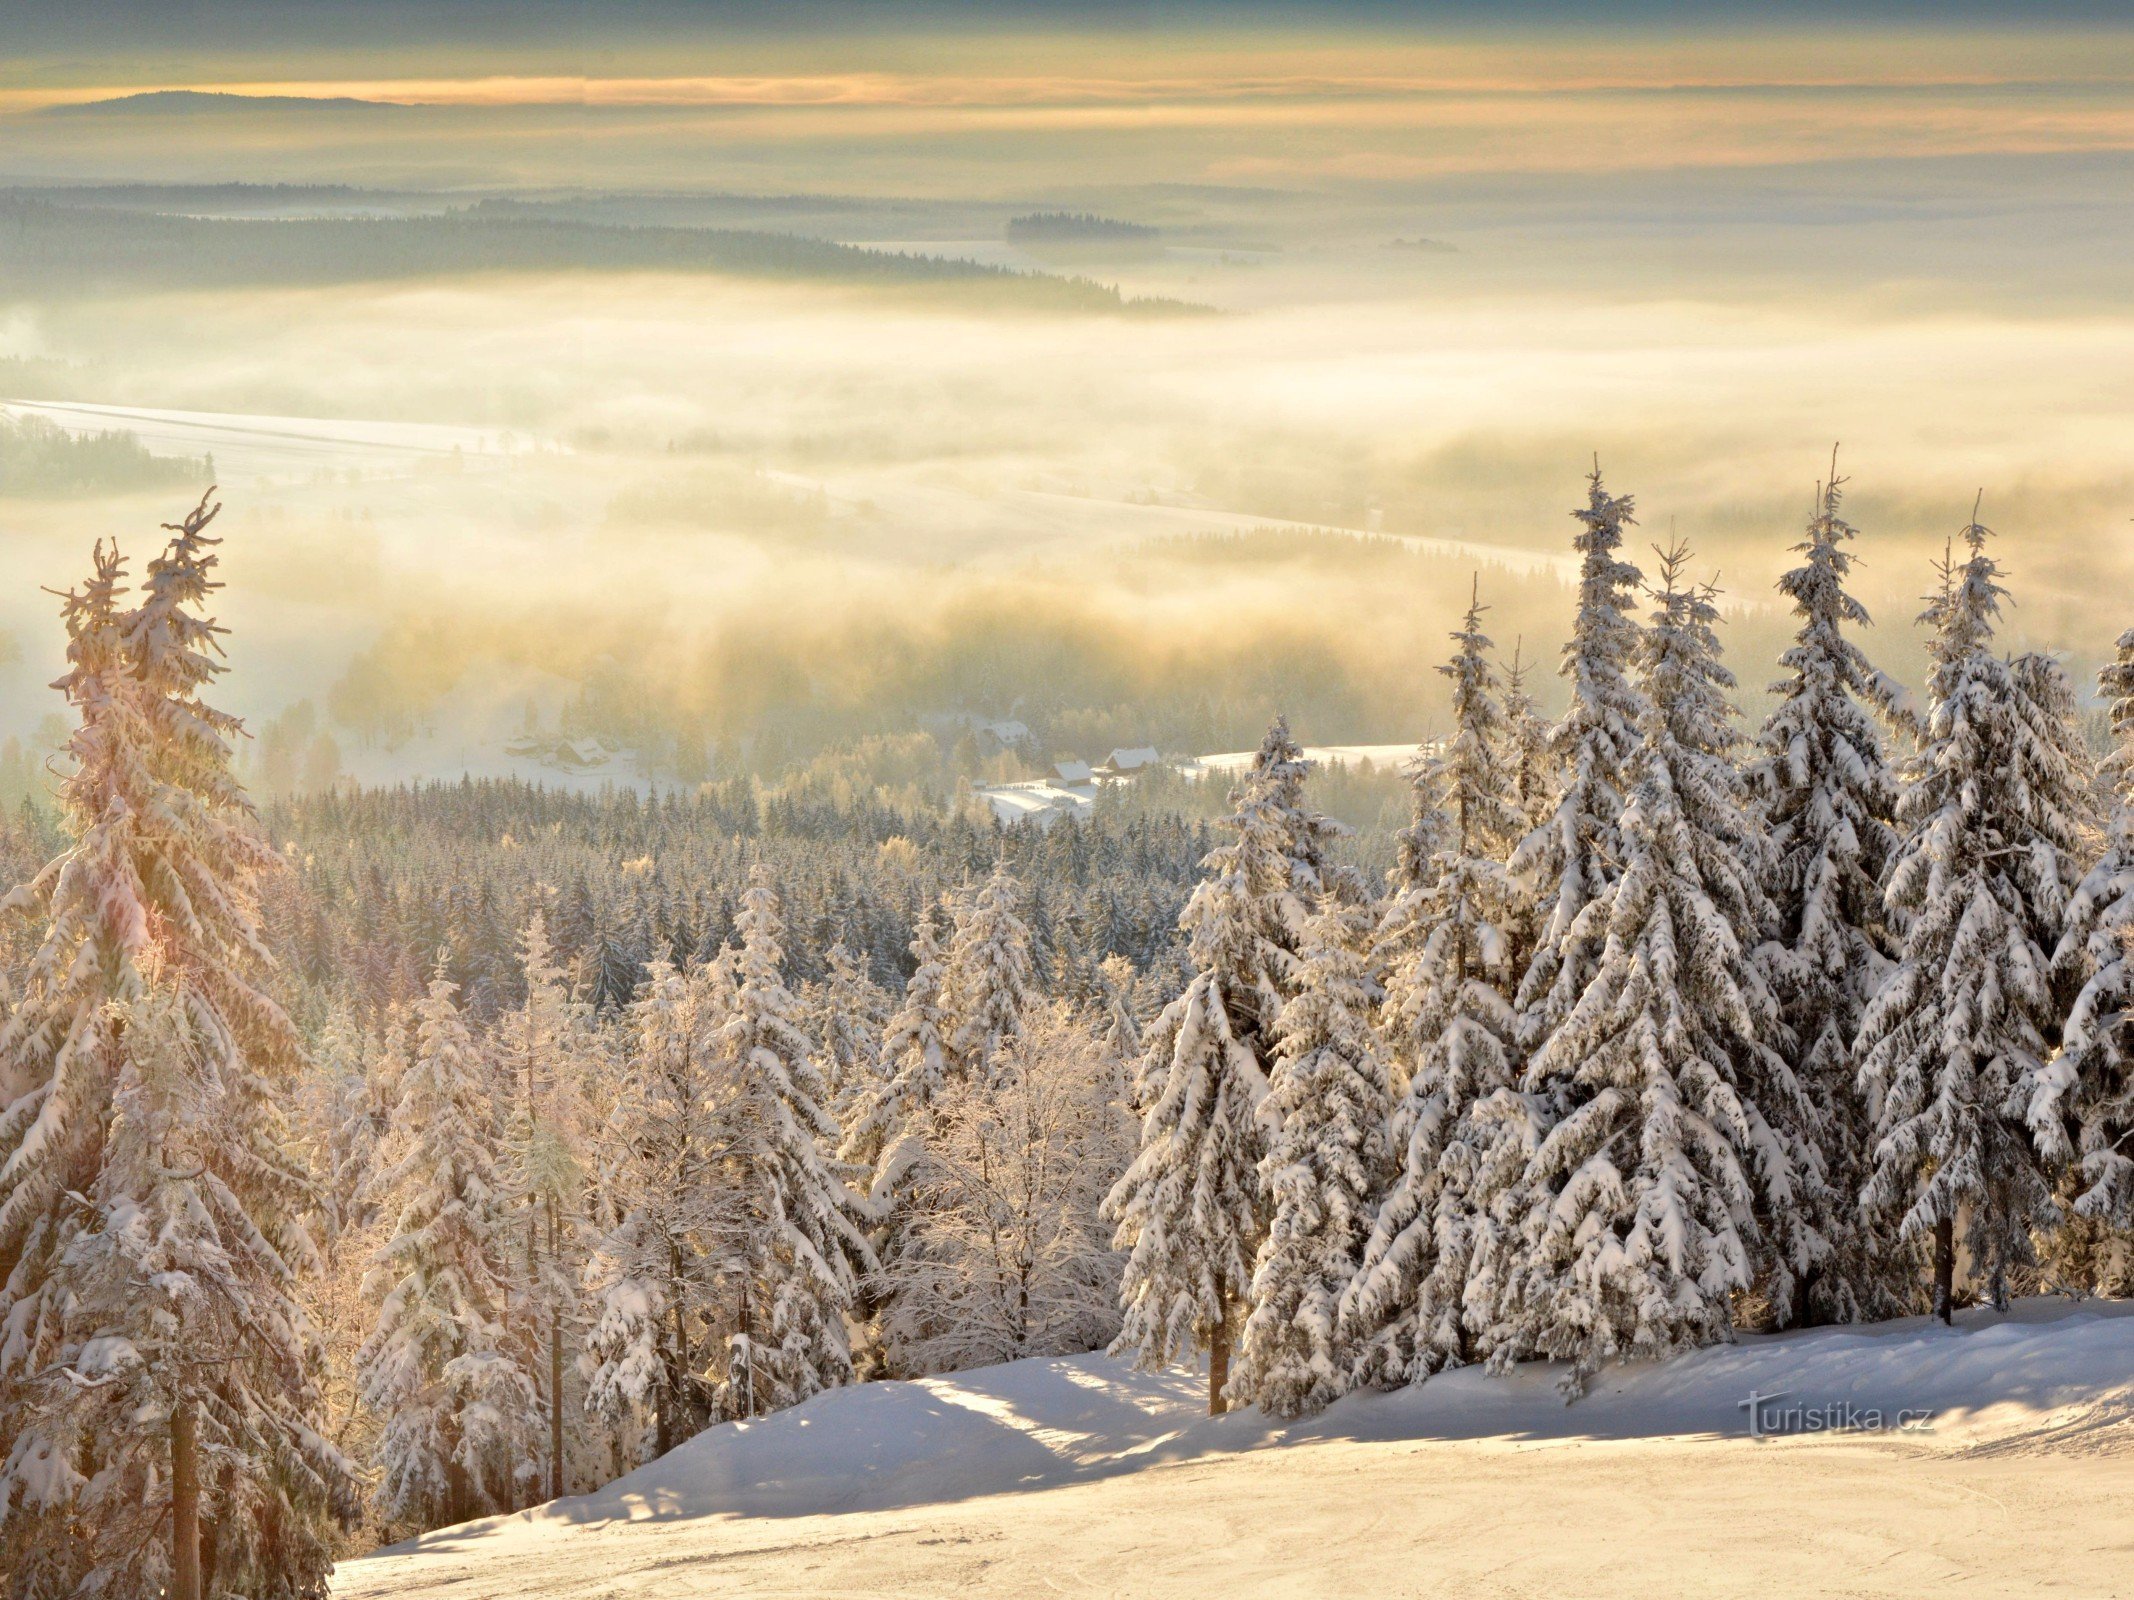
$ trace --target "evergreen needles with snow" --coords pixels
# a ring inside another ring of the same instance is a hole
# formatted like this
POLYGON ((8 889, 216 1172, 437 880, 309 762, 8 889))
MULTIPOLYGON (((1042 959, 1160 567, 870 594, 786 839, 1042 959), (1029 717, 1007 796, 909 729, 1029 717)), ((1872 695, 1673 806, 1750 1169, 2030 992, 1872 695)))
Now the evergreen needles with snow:
POLYGON ((910 949, 914 964, 901 1004, 889 1020, 880 1048, 881 1080, 857 1099, 839 1150, 840 1159, 871 1174, 876 1205, 887 1205, 900 1172, 896 1151, 901 1138, 937 1099, 948 1079, 947 1019, 944 1005, 945 959, 940 940, 937 908, 929 903, 920 911, 910 949))
POLYGON ((948 1045, 952 1069, 965 1076, 985 1080, 992 1078, 996 1056, 1020 1031, 1022 1015, 1035 992, 1031 933, 1021 914, 1023 890, 1003 859, 957 917, 943 978, 943 1006, 952 1023, 948 1045))
POLYGON ((1864 1013, 1858 1051, 1875 1140, 1863 1205, 1909 1244, 1932 1240, 1935 1314, 1950 1316, 1959 1222, 1971 1262, 1997 1305, 2006 1300, 2009 1269, 2032 1259, 2031 1228, 2056 1216, 2052 1179, 2025 1120, 2047 1082, 2046 1061, 2060 1026, 2051 983, 2051 953, 2059 944, 2087 800, 2067 726, 2073 698, 2051 663, 2010 663, 1992 652, 1993 627, 2004 592, 1976 515, 1961 533, 1967 554, 1961 565, 1944 561, 1942 589, 1923 618, 1933 629, 1926 740, 1911 766, 1897 817, 1905 837, 1890 872, 1885 903, 1905 927, 1900 961, 1864 1013))
POLYGON ((279 863, 230 767, 238 721, 202 698, 222 669, 219 628, 202 610, 217 587, 212 506, 203 498, 150 567, 138 606, 126 609, 120 556, 99 545, 90 584, 65 597, 69 671, 58 684, 80 716, 60 797, 69 846, 5 904, 38 938, 0 1038, 0 1560, 20 1592, 199 1597, 210 1588, 277 1599, 322 1594, 330 1560, 328 1521, 353 1512, 352 1467, 321 1434, 318 1339, 298 1297, 298 1274, 319 1264, 302 1219, 317 1208, 284 1120, 303 1046, 267 987, 273 967, 260 928, 256 883, 279 863))
POLYGON ((377 1510, 388 1525, 426 1527, 513 1508, 531 1496, 541 1427, 537 1390, 511 1326, 513 1213, 504 1173, 499 1088, 454 1000, 456 985, 439 975, 416 1013, 416 1044, 404 1077, 395 1121, 407 1140, 382 1183, 398 1205, 393 1235, 380 1251, 371 1279, 378 1320, 358 1359, 362 1399, 382 1420, 377 1510))
POLYGON ((2127 1029, 2134 1012, 2134 788, 2134 629, 2119 636, 2114 659, 2100 674, 2116 746, 2105 767, 2113 795, 2104 853, 2083 877, 2068 904, 2065 927, 2055 959, 2056 970, 2080 985, 2064 1025, 2061 1056, 2041 1079, 2028 1117, 2049 1159, 2074 1164, 2077 1193, 2074 1207, 2079 1216, 2123 1229, 2134 1228, 2134 1041, 2127 1029))
POLYGON ((593 1319, 586 1336, 586 1403, 590 1411, 614 1421, 650 1425, 649 1449, 661 1455, 703 1428, 713 1413, 712 1347, 721 1303, 721 1257, 716 1247, 726 1227, 725 1198, 718 1179, 727 1137, 714 1109, 721 1074, 712 1036, 721 1002, 715 971, 708 970, 692 982, 663 961, 655 964, 626 1015, 628 1057, 608 1139, 617 1156, 607 1179, 618 1216, 584 1268, 593 1319))
POLYGON ((1271 1219, 1255 1265, 1232 1396, 1256 1402, 1272 1416, 1289 1417, 1320 1409, 1346 1391, 1351 1359, 1338 1305, 1354 1273, 1372 1209, 1388 1178, 1386 1122, 1390 1107, 1387 1072, 1370 1020, 1378 996, 1362 953, 1363 914, 1328 897, 1305 930, 1299 955, 1297 989, 1276 1023, 1276 1051, 1263 1113, 1272 1130, 1258 1172, 1271 1219))
POLYGON ((565 1337, 579 1322, 579 1280, 583 1265, 579 1234, 585 1197, 583 1090, 586 1064, 577 1046, 583 1018, 571 1001, 552 950, 545 913, 537 907, 520 934, 520 970, 526 996, 520 1006, 499 1021, 499 1062, 516 1105, 510 1148, 510 1185, 523 1244, 518 1291, 523 1307, 521 1339, 534 1352, 548 1434, 548 1493, 554 1497, 564 1493, 566 1385, 565 1337))
POLYGON ((1570 706, 1549 737, 1548 757, 1558 776, 1551 812, 1521 841, 1510 860, 1513 872, 1531 886, 1537 903, 1536 942, 1518 991, 1522 1045, 1533 1049, 1561 1023, 1593 976, 1600 952, 1603 919, 1586 914, 1612 883, 1622 855, 1618 825, 1647 708, 1628 677, 1640 634, 1631 613, 1641 573, 1619 555, 1625 527, 1634 523, 1632 497, 1608 495, 1597 463, 1588 481, 1588 503, 1572 513, 1580 525, 1574 543, 1581 556, 1578 608, 1560 672, 1570 685, 1570 706))
POLYGON ((724 1415, 746 1417, 792 1403, 854 1376, 845 1317, 854 1300, 859 1276, 873 1269, 865 1203, 851 1192, 832 1154, 838 1132, 825 1107, 826 1084, 782 971, 784 930, 778 897, 766 870, 758 867, 743 898, 732 1008, 719 1032, 719 1050, 734 1074, 718 1109, 727 1140, 721 1180, 730 1197, 723 1266, 733 1303, 719 1402, 724 1415))
POLYGON ((1206 856, 1203 879, 1180 917, 1195 975, 1149 1031, 1141 1082, 1149 1096, 1137 1158, 1105 1202, 1121 1248, 1131 1251, 1122 1288, 1123 1325, 1118 1344, 1149 1365, 1164 1365, 1182 1351, 1209 1351, 1211 1412, 1223 1410, 1230 1354, 1268 1217, 1258 1165, 1266 1150, 1260 1116, 1284 997, 1293 991, 1305 912, 1323 894, 1358 899, 1361 885, 1326 854, 1337 825, 1304 806, 1307 765, 1283 721, 1273 724, 1236 796, 1236 809, 1225 825, 1233 837, 1206 856))
POLYGON ((1505 763, 1534 756, 1515 747, 1477 600, 1454 635, 1458 653, 1439 671, 1451 681, 1453 734, 1417 778, 1446 818, 1447 847, 1421 885, 1397 888, 1384 920, 1400 937, 1391 949, 1382 1019, 1397 1078, 1407 1083, 1388 1129, 1398 1174, 1376 1215, 1355 1276, 1345 1290, 1341 1316, 1352 1332, 1356 1380, 1380 1387, 1418 1381, 1441 1366, 1473 1359, 1491 1331, 1490 1286, 1515 1235, 1494 1213, 1523 1172, 1528 1148, 1515 1098, 1516 1019, 1509 997, 1525 919, 1525 904, 1503 860, 1530 823, 1505 763))
POLYGON ((1805 559, 1779 581, 1801 623, 1795 642, 1780 658, 1789 675, 1771 687, 1779 699, 1758 736, 1759 755, 1748 776, 1768 819, 1776 940, 1784 958, 1772 963, 1772 982, 1794 1041, 1791 1056, 1808 1120, 1791 1135, 1818 1154, 1824 1181, 1798 1195, 1804 1223, 1830 1245, 1820 1262, 1803 1257, 1791 1273, 1796 1292, 1774 1308, 1796 1324, 1898 1315, 1909 1297, 1901 1253, 1856 1203, 1869 1171, 1868 1116, 1858 1088, 1854 1046, 1865 1005, 1881 984, 1896 950, 1881 887, 1898 845, 1894 822, 1898 791, 1877 723, 1898 724, 1906 714, 1902 691, 1871 665, 1845 629, 1869 626, 1868 612, 1847 590, 1857 532, 1841 515, 1843 484, 1834 462, 1798 551, 1805 559))
POLYGON ((1754 958, 1754 942, 1767 920, 1754 822, 1729 756, 1737 738, 1713 626, 1717 616, 1708 591, 1683 585, 1679 550, 1665 557, 1653 620, 1639 652, 1641 738, 1631 799, 1620 819, 1621 874, 1581 918, 1601 944, 1591 980, 1527 1066, 1527 1083, 1564 1108, 1530 1161, 1527 1252, 1500 1313, 1496 1361, 1539 1353, 1571 1362, 1574 1387, 1610 1358, 1656 1356, 1728 1336, 1732 1298, 1755 1280, 1759 1217, 1789 1212, 1804 1176, 1761 1104, 1798 1093, 1774 1044, 1782 1037, 1775 1001, 1754 958))

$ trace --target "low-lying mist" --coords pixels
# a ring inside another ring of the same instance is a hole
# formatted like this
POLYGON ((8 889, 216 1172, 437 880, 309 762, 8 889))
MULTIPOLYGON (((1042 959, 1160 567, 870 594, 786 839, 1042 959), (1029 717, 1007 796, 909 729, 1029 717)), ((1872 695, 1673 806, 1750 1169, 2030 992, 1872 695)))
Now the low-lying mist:
MULTIPOLYGON (((963 712, 1027 722, 1037 754, 1097 756, 1115 744, 1236 749, 1279 708, 1312 743, 1391 742, 1428 735, 1443 714, 1437 664, 1476 575, 1499 643, 1521 641, 1546 703, 1569 614, 1569 515, 1596 454, 1613 489, 1636 493, 1647 541, 1685 540, 1726 591, 1744 704, 1755 709, 1788 627, 1771 591, 1836 442, 1862 537, 1860 591, 1882 624, 1869 647, 1892 671, 1919 675, 1911 622, 1942 544, 1982 489, 2015 597, 2008 642, 2064 650, 2084 674, 2125 625, 2134 323, 2084 310, 2053 316, 1744 293, 1735 277, 1687 275, 1638 297, 1580 293, 1568 277, 1492 290, 1472 264, 1390 282, 1362 248, 1253 269, 1210 266, 1196 293, 1250 284, 1222 316, 1162 321, 912 300, 859 287, 620 272, 449 275, 412 282, 160 292, 14 303, 0 313, 1 396, 219 415, 167 423, 176 457, 213 456, 223 498, 235 701, 258 724, 309 701, 356 775, 431 775, 529 725, 635 746, 658 777, 773 765, 963 712), (439 443, 445 429, 495 431, 498 453, 439 443)), ((33 494, 15 486, 0 503, 20 583, 0 605, 20 660, 0 666, 4 732, 26 734, 50 710, 59 628, 37 587, 75 582, 92 538, 113 534, 142 561, 182 494, 33 494)))

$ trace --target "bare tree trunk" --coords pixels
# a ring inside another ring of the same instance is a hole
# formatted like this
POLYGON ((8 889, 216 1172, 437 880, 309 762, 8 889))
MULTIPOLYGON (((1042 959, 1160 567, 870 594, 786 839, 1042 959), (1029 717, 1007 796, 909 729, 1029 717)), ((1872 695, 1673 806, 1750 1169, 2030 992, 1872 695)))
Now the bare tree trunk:
POLYGON ((1810 1327, 1814 1306, 1812 1289, 1818 1275, 1818 1268, 1809 1268, 1795 1280, 1791 1324, 1795 1328, 1810 1327))
POLYGON ((170 1422, 172 1535, 170 1600, 202 1600, 199 1511, 199 1467, 195 1409, 190 1397, 180 1397, 173 1409, 170 1422))
POLYGON ((1933 1315, 1947 1325, 1952 1323, 1954 1262, 1953 1217, 1944 1216, 1936 1222, 1934 1237, 1934 1272, 1933 1315))
POLYGON ((673 1315, 674 1343, 668 1364, 666 1392, 663 1402, 657 1409, 656 1453, 663 1456, 680 1442, 677 1436, 680 1409, 684 1402, 688 1375, 686 1366, 688 1351, 685 1317, 681 1297, 681 1261, 679 1248, 670 1241, 669 1284, 674 1292, 673 1315))
POLYGON ((1209 1415, 1222 1416, 1226 1410, 1224 1391, 1228 1381, 1230 1361, 1230 1327, 1226 1314, 1218 1323, 1211 1336, 1209 1370, 1209 1415))
POLYGON ((655 1412, 655 1456, 663 1456, 673 1448, 673 1434, 671 1402, 663 1397, 655 1412))
MULTIPOLYGON (((553 1500, 564 1494, 563 1362, 563 1345, 561 1307, 551 1284, 549 1352, 550 1495, 553 1500)), ((554 1200, 552 1196, 548 1201, 550 1246, 552 1258, 557 1252, 557 1220, 554 1200)))
POLYGON ((440 1526, 454 1525, 471 1519, 475 1511, 475 1486, 470 1474, 457 1460, 448 1461, 446 1469, 446 1511, 440 1526))
POLYGON ((742 1408, 745 1416, 752 1419, 755 1414, 754 1369, 754 1351, 751 1296, 749 1282, 744 1278, 741 1286, 739 1326, 744 1355, 742 1408))

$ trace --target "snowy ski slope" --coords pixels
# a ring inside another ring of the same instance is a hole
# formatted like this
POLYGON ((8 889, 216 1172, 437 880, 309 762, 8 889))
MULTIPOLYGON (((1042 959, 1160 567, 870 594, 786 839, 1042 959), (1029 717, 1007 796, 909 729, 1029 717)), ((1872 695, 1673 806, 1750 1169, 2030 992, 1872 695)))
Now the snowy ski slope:
POLYGON ((931 1380, 843 1389, 749 1426, 720 1426, 595 1494, 435 1534, 345 1565, 334 1592, 347 1600, 603 1597, 1064 1595, 1705 1596, 1908 1595, 1959 1581, 1992 1595, 2134 1596, 2134 1304, 2036 1300, 2005 1316, 1970 1310, 1949 1330, 1924 1321, 1753 1338, 1655 1366, 1612 1369, 1568 1407, 1543 1368, 1498 1379, 1463 1370, 1401 1394, 1353 1396, 1312 1421, 1282 1428, 1249 1411, 1209 1420, 1194 1374, 1145 1375, 1102 1355, 1027 1361, 931 1380), (1880 1411, 1883 1431, 1750 1437, 1745 1403, 1753 1392, 1774 1431, 1810 1407, 1880 1411), (1896 1427, 1897 1413, 1932 1413, 1926 1426, 1896 1427))

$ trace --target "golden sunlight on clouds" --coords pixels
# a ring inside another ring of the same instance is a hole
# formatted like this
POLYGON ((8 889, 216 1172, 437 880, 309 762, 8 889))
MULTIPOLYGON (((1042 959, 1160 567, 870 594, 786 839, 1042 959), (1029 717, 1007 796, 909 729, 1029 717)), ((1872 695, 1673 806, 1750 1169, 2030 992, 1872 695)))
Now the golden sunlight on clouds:
POLYGON ((973 41, 912 71, 871 64, 852 41, 823 41, 816 60, 733 60, 722 71, 653 74, 319 77, 0 88, 0 111, 24 111, 164 88, 250 96, 340 97, 551 118, 585 112, 588 134, 612 135, 638 120, 729 148, 805 149, 837 141, 882 149, 899 140, 1167 134, 1206 145, 1170 175, 1218 181, 1383 180, 1490 171, 1619 171, 1683 165, 1748 166, 1841 158, 2070 153, 2134 148, 2134 45, 2126 37, 2043 32, 2031 35, 1768 35, 1719 39, 1590 41, 1293 39, 1039 39, 1011 60, 973 41))
POLYGON ((868 107, 1060 107, 1397 98, 1448 93, 2003 88, 2050 91, 2134 84, 2134 47, 2124 35, 2040 30, 2006 34, 1768 33, 1681 40, 1617 34, 1604 39, 1452 38, 1434 41, 1346 36, 1192 38, 1088 35, 1024 38, 1007 54, 997 40, 936 41, 925 70, 883 69, 880 40, 819 40, 815 60, 746 60, 744 51, 722 50, 718 70, 559 72, 473 75, 314 74, 67 84, 50 75, 29 86, 0 89, 0 109, 21 110, 162 89, 268 96, 348 97, 414 104, 467 106, 868 107))

